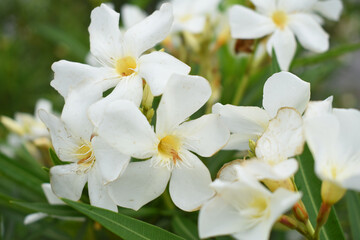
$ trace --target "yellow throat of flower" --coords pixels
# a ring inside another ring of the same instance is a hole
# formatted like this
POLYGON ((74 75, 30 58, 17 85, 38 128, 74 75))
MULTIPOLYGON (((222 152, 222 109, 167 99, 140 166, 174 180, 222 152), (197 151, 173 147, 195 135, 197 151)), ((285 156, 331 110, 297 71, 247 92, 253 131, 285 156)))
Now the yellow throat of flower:
POLYGON ((253 214, 252 213, 252 218, 257 218, 266 217, 268 216, 269 200, 263 197, 257 197, 253 199, 249 206, 251 208, 255 210, 253 214))
POLYGON ((181 162, 181 159, 178 154, 180 147, 180 142, 178 138, 174 136, 170 135, 167 135, 167 136, 161 139, 159 144, 158 145, 158 150, 161 155, 166 158, 172 159, 173 163, 176 164, 177 160, 180 160, 181 162))
POLYGON ((75 153, 78 160, 77 164, 78 164, 80 168, 84 169, 85 171, 92 167, 96 159, 95 158, 91 144, 92 143, 85 143, 79 147, 75 153))
POLYGON ((288 17, 287 13, 281 10, 276 10, 272 15, 272 19, 276 26, 280 28, 280 29, 284 29, 287 26, 288 22, 288 17))
POLYGON ((118 74, 123 77, 128 76, 134 73, 137 66, 136 61, 133 57, 129 56, 127 56, 117 60, 116 63, 115 67, 118 74))

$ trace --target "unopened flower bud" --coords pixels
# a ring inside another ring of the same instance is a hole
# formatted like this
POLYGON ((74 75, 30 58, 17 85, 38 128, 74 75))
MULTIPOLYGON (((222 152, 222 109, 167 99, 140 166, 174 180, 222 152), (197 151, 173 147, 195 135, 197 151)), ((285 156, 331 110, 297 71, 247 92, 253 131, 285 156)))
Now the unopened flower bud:
POLYGON ((296 218, 300 221, 306 223, 306 222, 309 218, 308 214, 306 210, 302 204, 298 203, 296 203, 293 208, 293 211, 296 218))

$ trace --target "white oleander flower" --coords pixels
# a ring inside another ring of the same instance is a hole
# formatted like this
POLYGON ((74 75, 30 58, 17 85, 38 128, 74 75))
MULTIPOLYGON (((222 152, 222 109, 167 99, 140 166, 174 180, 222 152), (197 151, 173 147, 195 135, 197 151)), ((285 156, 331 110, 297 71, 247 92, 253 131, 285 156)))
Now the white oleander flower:
POLYGON ((174 74, 169 81, 159 104, 157 111, 155 133, 146 118, 132 102, 122 100, 109 104, 104 114, 104 118, 98 129, 99 136, 108 141, 109 144, 123 153, 138 159, 147 159, 143 161, 131 162, 122 176, 117 180, 109 184, 109 192, 111 197, 119 206, 131 208, 136 210, 157 197, 164 191, 170 179, 170 184, 169 188, 171 197, 176 206, 186 211, 192 211, 198 209, 202 203, 213 195, 213 191, 208 187, 212 180, 209 171, 199 158, 193 152, 204 157, 209 157, 222 148, 229 139, 229 132, 219 119, 219 114, 209 114, 192 121, 186 121, 189 117, 204 105, 211 95, 211 90, 207 81, 203 77, 179 75, 174 74))
POLYGON ((319 53, 327 51, 329 47, 329 36, 314 17, 313 7, 317 5, 317 0, 306 0, 302 1, 294 0, 270 0, 266 1, 258 0, 251 0, 256 7, 256 11, 250 9, 239 5, 236 5, 231 8, 229 17, 231 32, 233 38, 248 39, 255 39, 270 35, 267 45, 268 54, 271 55, 273 48, 276 54, 281 70, 288 70, 291 62, 295 54, 297 46, 295 36, 303 47, 311 51, 319 53))
POLYGON ((171 0, 170 2, 172 3, 174 12, 174 24, 172 30, 173 33, 180 32, 188 32, 197 34, 203 32, 207 19, 212 20, 213 16, 218 16, 218 7, 221 0, 171 0))
POLYGON ((331 192, 326 191, 326 188, 322 187, 322 194, 323 200, 328 201, 333 204, 345 193, 345 189, 360 191, 360 151, 359 147, 360 135, 359 121, 360 123, 360 111, 353 109, 335 109, 331 111, 323 111, 323 113, 306 119, 305 124, 305 133, 307 142, 315 161, 315 171, 317 175, 322 181, 326 183, 325 186, 332 186, 332 189, 338 189, 337 193, 331 192), (326 192, 332 196, 325 196, 326 192), (336 196, 334 201, 335 194, 336 196))
POLYGON ((113 211, 117 211, 117 207, 110 198, 108 194, 108 188, 105 184, 118 178, 126 167, 130 159, 129 157, 122 154, 110 146, 94 133, 94 128, 87 116, 87 110, 90 105, 102 97, 102 90, 98 88, 96 92, 92 84, 84 85, 79 89, 73 89, 68 92, 64 107, 62 112, 61 119, 43 110, 38 111, 40 118, 45 123, 49 130, 54 149, 60 160, 71 163, 64 165, 59 165, 55 166, 50 169, 50 175, 51 185, 54 192, 58 197, 70 199, 76 201, 80 199, 84 187, 87 181, 88 186, 90 201, 92 205, 108 209, 113 211))
POLYGON ((37 111, 40 109, 45 109, 50 112, 52 111, 52 104, 47 100, 43 99, 39 99, 36 104, 35 108, 34 115, 26 113, 15 113, 14 120, 10 118, 5 116, 1 116, 1 121, 4 125, 7 128, 13 133, 14 133, 22 138, 27 141, 32 141, 41 138, 49 138, 49 134, 46 127, 43 122, 39 119, 37 111))
POLYGON ((310 99, 310 84, 302 80, 293 74, 288 72, 282 72, 272 75, 266 82, 263 91, 263 108, 255 107, 227 105, 223 105, 218 103, 213 106, 213 112, 220 114, 222 120, 225 122, 231 133, 230 140, 224 148, 226 150, 249 150, 249 140, 257 141, 263 134, 267 128, 271 119, 273 119, 281 108, 292 108, 297 110, 301 114, 303 113, 310 99))
MULTIPOLYGON (((60 219, 64 220, 73 221, 83 221, 86 219, 82 217, 72 217, 56 216, 50 215, 43 213, 40 212, 36 213, 30 214, 25 217, 24 222, 25 225, 33 223, 42 219, 49 216, 60 219)), ((52 205, 65 205, 65 203, 56 196, 53 192, 51 188, 51 184, 47 183, 45 183, 41 185, 41 186, 48 202, 52 205)))
POLYGON ((168 54, 160 51, 155 51, 145 55, 144 52, 150 49, 167 37, 173 22, 172 8, 170 4, 163 4, 160 9, 122 33, 119 28, 119 14, 107 6, 103 4, 101 6, 94 9, 91 14, 91 23, 89 27, 91 53, 97 60, 102 67, 96 67, 62 60, 53 64, 52 68, 55 74, 55 77, 51 84, 65 99, 70 89, 74 89, 85 82, 91 81, 96 83, 96 87, 105 91, 115 86, 126 89, 118 92, 131 92, 136 105, 140 104, 142 96, 142 79, 144 79, 150 87, 153 95, 161 95, 168 79, 173 73, 188 74, 190 71, 190 67, 168 54))
POLYGON ((310 84, 303 81, 291 73, 285 72, 275 74, 267 80, 264 87, 263 105, 265 109, 257 107, 241 107, 230 105, 215 104, 212 111, 220 114, 221 118, 226 124, 232 134, 228 143, 224 148, 228 150, 249 150, 249 140, 256 142, 255 148, 250 150, 255 151, 256 158, 244 162, 243 165, 250 172, 260 180, 265 179, 282 180, 291 176, 298 170, 298 162, 293 158, 287 159, 302 153, 305 140, 303 129, 303 125, 302 114, 305 109, 310 98, 310 84))
POLYGON ((215 196, 204 204, 200 210, 199 217, 199 234, 201 238, 211 237, 221 235, 232 235, 235 239, 252 240, 264 240, 269 239, 270 232, 273 225, 282 214, 289 210, 301 197, 301 193, 296 193, 280 188, 273 193, 268 190, 257 181, 243 171, 239 170, 238 173, 240 174, 237 178, 238 181, 232 182, 225 181, 218 179, 213 182, 211 186, 216 192, 215 196))

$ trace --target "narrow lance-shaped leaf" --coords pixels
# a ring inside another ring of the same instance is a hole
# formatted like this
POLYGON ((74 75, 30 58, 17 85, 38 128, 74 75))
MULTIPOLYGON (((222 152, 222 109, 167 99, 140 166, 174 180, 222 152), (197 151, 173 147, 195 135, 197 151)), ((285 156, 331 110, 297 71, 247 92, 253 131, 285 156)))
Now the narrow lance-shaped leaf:
POLYGON ((328 60, 336 58, 348 53, 352 53, 355 51, 360 50, 360 43, 356 43, 352 44, 345 44, 331 49, 324 53, 311 56, 307 57, 299 58, 294 60, 292 66, 297 67, 305 66, 308 65, 315 64, 328 60))
MULTIPOLYGON (((295 181, 298 188, 303 194, 302 200, 304 203, 309 215, 310 220, 313 226, 317 225, 316 224, 316 220, 319 209, 322 201, 320 193, 321 187, 321 182, 316 176, 314 170, 314 161, 308 148, 306 147, 303 154, 298 158, 299 166, 299 170, 295 176, 295 181)), ((345 240, 344 234, 336 214, 334 206, 332 209, 327 222, 321 230, 320 235, 320 240, 345 240)))
POLYGON ((349 191, 346 194, 347 210, 348 208, 349 220, 351 229, 352 239, 355 240, 360 240, 360 198, 357 192, 349 191))
POLYGON ((172 227, 175 233, 185 238, 185 239, 194 240, 198 240, 199 238, 198 234, 197 227, 196 223, 195 223, 189 219, 181 216, 175 216, 172 220, 172 227))
POLYGON ((64 205, 53 205, 46 203, 31 203, 15 201, 11 201, 11 204, 28 209, 34 212, 40 212, 55 216, 70 217, 78 217, 82 216, 82 215, 68 206, 64 205))
POLYGON ((184 239, 174 234, 169 232, 158 227, 127 216, 104 209, 99 208, 82 203, 72 201, 67 199, 63 199, 64 202, 73 208, 87 216, 97 222, 118 236, 126 240, 129 239, 144 239, 151 240, 149 239, 166 240, 177 240, 184 239))

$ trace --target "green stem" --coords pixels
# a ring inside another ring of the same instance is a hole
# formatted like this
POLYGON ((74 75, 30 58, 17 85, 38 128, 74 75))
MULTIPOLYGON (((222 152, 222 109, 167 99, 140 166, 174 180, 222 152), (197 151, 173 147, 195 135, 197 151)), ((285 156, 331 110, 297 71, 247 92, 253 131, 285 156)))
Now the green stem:
POLYGON ((252 54, 250 55, 243 78, 236 91, 235 96, 232 102, 233 105, 238 105, 242 99, 245 91, 249 82, 250 77, 254 68, 254 56, 256 52, 259 43, 258 40, 255 44, 254 50, 252 54))

